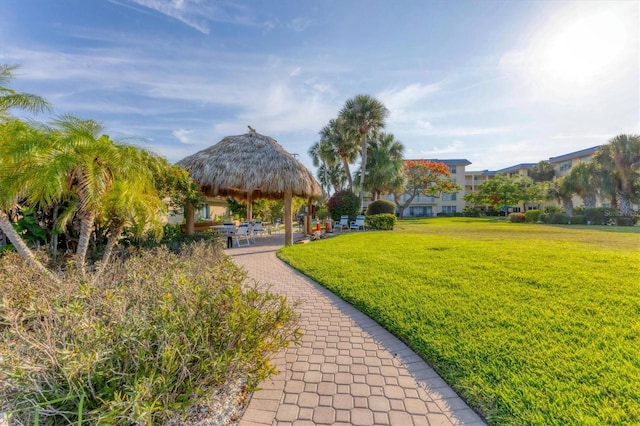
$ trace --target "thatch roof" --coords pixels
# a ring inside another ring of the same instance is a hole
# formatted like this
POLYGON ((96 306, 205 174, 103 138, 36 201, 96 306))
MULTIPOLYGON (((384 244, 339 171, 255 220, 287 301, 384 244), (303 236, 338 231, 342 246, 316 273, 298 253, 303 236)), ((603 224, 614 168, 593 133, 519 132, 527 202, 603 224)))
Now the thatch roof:
POLYGON ((240 199, 258 199, 262 198, 275 199, 283 199, 285 190, 291 190, 294 196, 319 199, 322 194, 320 186, 308 169, 292 155, 287 152, 272 138, 253 132, 246 134, 226 137, 216 144, 181 160, 178 164, 187 169, 206 195, 215 196, 228 196, 240 199))

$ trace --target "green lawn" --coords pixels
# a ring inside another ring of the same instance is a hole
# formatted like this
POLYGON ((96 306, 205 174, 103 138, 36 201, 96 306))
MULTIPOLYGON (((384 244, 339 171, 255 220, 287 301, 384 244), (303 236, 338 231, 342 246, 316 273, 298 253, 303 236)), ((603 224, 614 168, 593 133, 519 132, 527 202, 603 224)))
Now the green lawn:
POLYGON ((436 218, 417 221, 401 221, 394 231, 349 233, 309 244, 286 247, 279 252, 281 258, 369 315, 407 343, 439 372, 445 380, 492 424, 541 425, 567 425, 640 424, 640 228, 554 226, 534 224, 516 224, 488 219, 462 218, 436 218))

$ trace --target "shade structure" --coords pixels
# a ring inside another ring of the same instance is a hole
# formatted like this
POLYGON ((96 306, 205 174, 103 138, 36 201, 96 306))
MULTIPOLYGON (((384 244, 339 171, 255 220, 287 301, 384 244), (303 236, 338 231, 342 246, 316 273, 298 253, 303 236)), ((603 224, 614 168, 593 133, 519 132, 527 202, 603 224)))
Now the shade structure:
MULTIPOLYGON (((284 199, 286 205, 288 197, 295 196, 319 200, 322 196, 321 187, 308 169, 292 155, 282 148, 275 139, 252 131, 245 134, 226 137, 216 144, 179 161, 178 164, 188 170, 191 176, 200 186, 203 193, 212 196, 229 196, 240 200, 271 199, 284 199)), ((285 239, 287 244, 291 244, 292 234, 291 218, 285 216, 285 239)))

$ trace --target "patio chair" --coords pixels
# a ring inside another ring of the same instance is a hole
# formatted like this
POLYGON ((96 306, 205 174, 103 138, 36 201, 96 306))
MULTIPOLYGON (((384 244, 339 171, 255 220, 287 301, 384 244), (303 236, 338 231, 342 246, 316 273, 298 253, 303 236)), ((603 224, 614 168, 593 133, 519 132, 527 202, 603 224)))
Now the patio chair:
POLYGON ((349 229, 350 230, 354 230, 359 231, 360 229, 365 230, 365 216, 361 215, 357 215, 359 216, 356 216, 356 220, 350 224, 349 229))
POLYGON ((343 215, 340 220, 334 224, 334 232, 337 231, 341 231, 346 228, 348 229, 349 227, 349 220, 348 215, 343 215))
POLYGON ((247 224, 241 224, 236 231, 234 235, 235 240, 238 247, 242 246, 241 242, 241 238, 244 237, 246 244, 243 244, 247 246, 250 244, 249 225, 247 224))
POLYGON ((264 236, 265 234, 265 230, 261 221, 255 221, 253 225, 253 234, 255 235, 259 235, 264 236))

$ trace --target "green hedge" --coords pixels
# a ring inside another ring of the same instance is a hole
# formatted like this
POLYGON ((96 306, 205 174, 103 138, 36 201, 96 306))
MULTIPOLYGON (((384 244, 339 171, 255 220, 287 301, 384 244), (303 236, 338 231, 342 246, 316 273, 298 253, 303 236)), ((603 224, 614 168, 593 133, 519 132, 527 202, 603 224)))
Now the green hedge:
POLYGON ((584 214, 586 221, 586 223, 594 225, 607 225, 615 221, 615 217, 619 215, 616 209, 604 207, 597 208, 584 209, 584 214))
POLYGON ((541 221, 541 216, 542 218, 543 213, 541 210, 533 209, 534 210, 529 210, 525 212, 525 221, 528 223, 536 223, 541 221))
POLYGON ((562 213, 546 213, 541 216, 542 222, 548 224, 568 224, 569 222, 569 218, 566 214, 562 213))
POLYGON ((369 204, 367 208, 366 215, 371 216, 381 214, 395 214, 396 207, 394 203, 390 201, 386 200, 376 200, 369 204))
POLYGON ((381 230, 392 230, 397 220, 395 214, 376 214, 378 215, 366 216, 365 219, 365 226, 370 229, 381 230))

